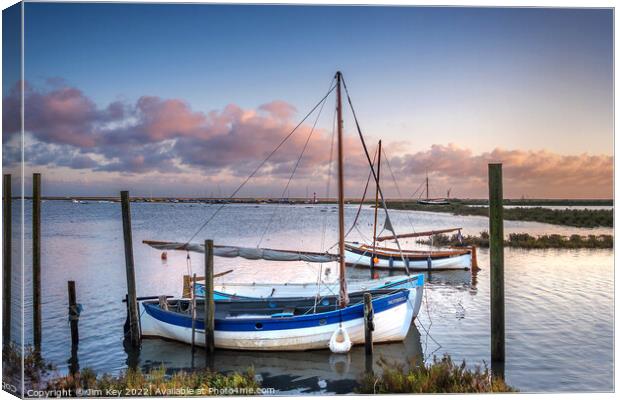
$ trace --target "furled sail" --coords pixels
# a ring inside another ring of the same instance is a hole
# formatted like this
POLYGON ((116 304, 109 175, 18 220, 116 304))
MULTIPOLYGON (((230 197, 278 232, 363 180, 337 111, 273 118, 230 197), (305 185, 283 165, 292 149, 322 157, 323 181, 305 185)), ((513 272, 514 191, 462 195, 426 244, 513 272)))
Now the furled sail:
MULTIPOLYGON (((302 261, 316 263, 322 263, 336 261, 338 260, 338 255, 327 253, 323 253, 300 251, 270 249, 264 248, 254 248, 231 246, 214 245, 213 251, 215 256, 231 258, 238 257, 253 260, 288 261, 302 261)), ((144 240, 143 243, 159 250, 179 250, 205 253, 205 249, 204 244, 144 240)))

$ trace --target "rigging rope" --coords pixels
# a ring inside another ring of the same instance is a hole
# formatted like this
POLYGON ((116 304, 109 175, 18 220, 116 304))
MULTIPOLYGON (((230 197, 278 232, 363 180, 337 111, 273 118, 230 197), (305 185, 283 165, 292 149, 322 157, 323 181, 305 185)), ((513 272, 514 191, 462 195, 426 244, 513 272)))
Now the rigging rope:
MULTIPOLYGON (((232 199, 245 185, 264 165, 294 133, 303 123, 319 106, 331 93, 336 87, 336 85, 331 85, 331 87, 325 95, 321 99, 304 117, 293 129, 290 133, 288 133, 276 147, 255 169, 233 192, 227 199, 232 199)), ((187 245, 207 226, 224 207, 227 203, 223 203, 200 227, 190 238, 186 243, 187 245)), ((335 78, 331 80, 333 84, 335 78)))
MULTIPOLYGON (((297 160, 295 165, 283 190, 280 198, 283 199, 286 192, 287 191, 306 150, 309 142, 315 130, 317 124, 321 115, 323 108, 327 100, 327 96, 322 102, 316 118, 308 136, 305 142, 300 155, 297 160)), ((260 246, 272 223, 274 219, 275 215, 280 208, 281 202, 276 205, 267 225, 264 230, 256 247, 260 247, 260 246)))
MULTIPOLYGON (((360 216, 361 210, 366 197, 367 192, 369 185, 370 179, 372 175, 372 174, 371 170, 369 172, 366 184, 364 190, 362 198, 354 219, 353 223, 349 229, 345 234, 345 239, 357 225, 359 216, 360 216)), ((377 150, 375 150, 375 155, 374 153, 372 165, 374 166, 374 164, 376 161, 377 154, 377 150)))
MULTIPOLYGON (((387 154, 384 149, 382 149, 386 163, 390 172, 393 181, 397 191, 399 197, 403 199, 403 197, 392 169, 387 154)), ((411 219, 409 213, 405 213, 410 224, 413 232, 415 233, 415 228, 411 219)))
MULTIPOLYGON (((326 198, 329 199, 331 182, 331 174, 333 163, 333 157, 336 128, 336 108, 334 107, 333 115, 332 120, 332 129, 330 149, 330 156, 328 165, 328 169, 327 173, 328 177, 326 185, 326 198)), ((322 219, 322 223, 321 242, 320 247, 321 251, 324 251, 327 225, 327 214, 326 212, 322 219)), ((319 267, 319 277, 322 281, 323 269, 323 263, 321 263, 319 267)), ((318 300, 320 296, 320 285, 317 289, 317 293, 315 299, 315 305, 318 300)))
MULTIPOLYGON (((384 196, 380 185, 379 180, 372 164, 364 138, 352 103, 344 77, 342 77, 343 85, 347 96, 347 100, 350 106, 354 119, 359 136, 368 162, 371 167, 371 171, 373 175, 375 181, 381 198, 382 204, 386 214, 386 222, 389 222, 392 231, 396 237, 396 235, 391 224, 384 196)), ((397 246, 406 271, 406 275, 410 275, 410 272, 404 257, 398 238, 394 238, 397 246)))

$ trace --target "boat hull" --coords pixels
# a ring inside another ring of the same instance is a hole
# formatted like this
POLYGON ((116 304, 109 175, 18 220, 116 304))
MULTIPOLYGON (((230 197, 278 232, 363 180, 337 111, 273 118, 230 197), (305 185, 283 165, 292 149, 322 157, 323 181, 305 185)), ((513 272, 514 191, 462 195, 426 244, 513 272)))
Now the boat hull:
MULTIPOLYGON (((323 284, 319 287, 316 283, 286 283, 282 284, 266 283, 223 283, 214 285, 214 300, 223 300, 239 298, 249 299, 252 298, 258 299, 262 298, 285 297, 310 297, 318 295, 323 296, 337 295, 339 291, 339 283, 331 283, 323 284)), ((349 292, 357 292, 380 289, 413 288, 424 285, 424 279, 423 275, 418 274, 409 276, 404 275, 357 282, 348 282, 348 288, 349 292)), ((196 283, 196 297, 205 297, 205 289, 204 284, 196 283)))
MULTIPOLYGON (((215 319, 214 339, 216 348, 243 350, 278 351, 298 351, 328 348, 330 337, 341 324, 347 331, 353 344, 364 344, 364 325, 363 304, 356 304, 345 309, 308 315, 284 317, 215 319)), ((396 293, 373 299, 375 330, 372 337, 374 343, 401 341, 406 337, 412 322, 415 308, 410 302, 408 289, 396 293)), ((192 334, 190 316, 181 316, 177 313, 163 310, 151 303, 141 302, 141 328, 143 337, 160 337, 190 344, 192 334)), ((202 347, 205 343, 204 326, 201 321, 196 320, 195 344, 202 347)))
POLYGON ((430 264, 427 256, 422 256, 418 253, 413 257, 408 257, 404 251, 406 261, 408 259, 408 265, 403 261, 398 250, 384 251, 375 255, 369 250, 355 246, 347 245, 345 249, 345 260, 348 265, 367 267, 371 267, 372 258, 376 257, 376 261, 373 266, 378 269, 407 270, 411 271, 446 270, 463 270, 470 269, 472 264, 471 252, 467 251, 459 252, 455 252, 450 255, 444 255, 449 252, 438 252, 438 255, 430 254, 430 264))

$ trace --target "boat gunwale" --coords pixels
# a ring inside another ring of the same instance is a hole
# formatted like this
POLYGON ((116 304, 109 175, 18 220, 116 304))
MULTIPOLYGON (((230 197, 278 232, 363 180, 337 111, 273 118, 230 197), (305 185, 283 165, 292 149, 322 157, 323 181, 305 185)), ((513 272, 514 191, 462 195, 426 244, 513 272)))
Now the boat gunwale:
POLYGON ((384 247, 375 247, 374 252, 371 246, 364 244, 355 245, 351 243, 347 243, 345 248, 350 251, 357 254, 369 256, 374 255, 381 257, 400 257, 401 253, 405 258, 425 260, 427 257, 444 258, 448 258, 471 254, 471 249, 457 250, 441 250, 437 251, 409 250, 404 250, 400 251, 396 249, 384 247))
MULTIPOLYGON (((248 331, 252 332, 286 330, 304 328, 310 328, 314 326, 329 325, 356 319, 363 318, 363 301, 340 309, 310 314, 277 317, 267 316, 263 317, 238 319, 215 318, 215 323, 221 327, 215 331, 248 331), (255 325, 259 323, 271 326, 274 322, 276 325, 285 324, 292 326, 272 329, 243 329, 243 325, 255 325), (304 325, 317 321, 309 326, 295 326, 304 325), (229 325, 224 327, 233 329, 221 329, 223 325, 229 325), (328 319, 337 320, 328 323, 328 319), (321 320, 326 320, 322 325, 321 320)), ((152 318, 164 323, 187 328, 191 327, 192 316, 181 312, 161 309, 157 300, 142 302, 145 312, 152 318), (164 319, 157 317, 169 317, 164 319)), ((401 305, 409 301, 410 289, 400 288, 392 292, 372 299, 373 308, 375 313, 379 313, 401 305)), ((204 329, 204 322, 200 319, 196 319, 196 330, 204 329)), ((172 299, 176 300, 188 300, 186 299, 172 299)), ((240 301, 234 303, 244 303, 240 301)))

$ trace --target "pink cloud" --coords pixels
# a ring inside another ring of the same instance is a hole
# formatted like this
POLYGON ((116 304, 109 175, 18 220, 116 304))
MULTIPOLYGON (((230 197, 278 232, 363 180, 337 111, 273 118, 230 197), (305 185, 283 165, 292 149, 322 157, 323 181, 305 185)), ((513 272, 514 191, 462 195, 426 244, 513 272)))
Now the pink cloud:
MULTIPOLYGON (((270 102, 253 109, 245 109, 232 103, 221 110, 206 112, 193 110, 188 102, 178 99, 164 99, 154 96, 142 96, 134 104, 115 102, 100 108, 80 90, 61 82, 45 92, 28 86, 25 93, 26 113, 26 130, 30 136, 26 152, 27 161, 33 164, 97 171, 116 172, 131 174, 156 171, 163 174, 198 173, 213 177, 224 174, 242 178, 255 168, 297 124, 295 107, 281 100, 270 102)), ((613 171, 613 157, 604 155, 561 155, 548 150, 509 150, 499 148, 475 155, 470 149, 453 144, 437 144, 424 151, 410 152, 400 143, 385 143, 388 153, 398 154, 389 160, 405 196, 409 194, 419 185, 428 168, 435 194, 443 196, 449 187, 456 196, 485 196, 487 167, 488 162, 503 162, 507 196, 572 197, 612 197, 613 171)), ((295 176, 308 181, 326 181, 333 132, 317 128, 313 133, 295 176)), ((286 181, 294 166, 312 128, 307 121, 270 160, 261 172, 262 178, 286 181)), ((368 173, 368 166, 356 134, 345 135, 345 149, 347 184, 351 190, 361 192, 368 173)), ((9 117, 19 111, 19 93, 16 88, 3 99, 4 114, 5 154, 13 154, 7 138, 19 131, 19 124, 9 117)), ((386 189, 392 185, 388 171, 384 167, 383 180, 386 189)), ((393 188, 388 194, 395 196, 393 188)))

